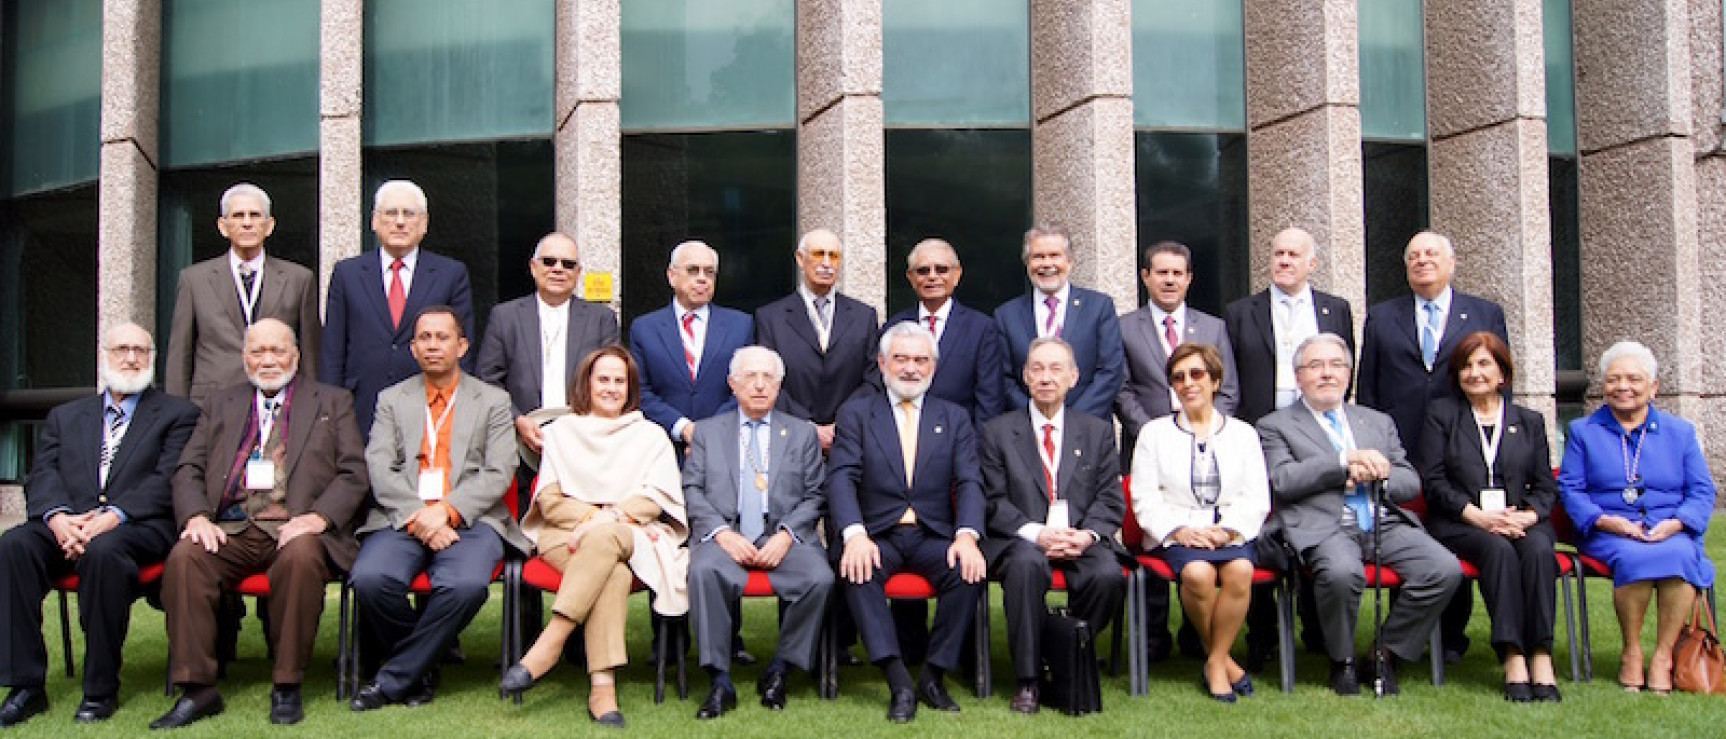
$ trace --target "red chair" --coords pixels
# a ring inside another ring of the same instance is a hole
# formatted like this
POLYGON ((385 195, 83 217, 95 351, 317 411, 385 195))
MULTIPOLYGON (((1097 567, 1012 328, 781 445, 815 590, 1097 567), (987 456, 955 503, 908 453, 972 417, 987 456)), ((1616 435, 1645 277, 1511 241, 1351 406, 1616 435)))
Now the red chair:
MULTIPOLYGON (((686 620, 685 616, 673 617, 662 617, 659 622, 656 659, 654 700, 657 705, 664 702, 666 664, 668 657, 676 661, 678 695, 681 700, 687 700, 686 654, 688 646, 685 639, 686 629, 672 628, 678 623, 686 620)), ((557 593, 564 575, 541 557, 535 556, 515 566, 506 581, 506 608, 524 594, 523 586, 539 592, 557 593)), ((518 661, 524 650, 522 642, 523 626, 519 623, 521 608, 515 607, 510 617, 506 617, 505 665, 518 661)), ((648 589, 638 578, 632 585, 631 592, 636 593, 648 589)), ((521 699, 520 693, 515 695, 518 704, 521 699)))
MULTIPOLYGON (((57 592, 65 673, 68 678, 74 677, 75 673, 69 611, 69 594, 76 592, 80 585, 80 577, 74 573, 55 578, 50 587, 57 592)), ((159 562, 143 566, 139 570, 139 585, 145 587, 159 584, 165 570, 165 564, 159 562)), ((170 680, 165 680, 165 695, 172 695, 173 687, 170 680)))
MULTIPOLYGON (((979 602, 975 611, 972 625, 975 668, 973 689, 977 698, 988 698, 992 693, 990 674, 990 628, 988 587, 980 588, 979 602)), ((842 600, 846 583, 838 582, 834 591, 834 602, 830 604, 824 638, 820 640, 819 668, 821 673, 819 689, 823 697, 836 696, 838 688, 838 654, 842 647, 838 643, 838 630, 835 624, 840 609, 845 607, 842 600)), ((885 595, 889 600, 927 600, 936 598, 938 591, 924 578, 912 572, 899 572, 890 577, 884 585, 885 595)))

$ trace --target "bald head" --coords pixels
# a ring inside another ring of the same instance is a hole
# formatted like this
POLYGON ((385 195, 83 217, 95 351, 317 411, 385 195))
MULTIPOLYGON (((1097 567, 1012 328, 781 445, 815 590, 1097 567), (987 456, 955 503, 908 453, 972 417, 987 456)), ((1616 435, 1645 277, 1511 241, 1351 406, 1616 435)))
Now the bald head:
POLYGON ((1280 232, 1271 240, 1272 262, 1271 282, 1286 294, 1297 294, 1304 290, 1317 264, 1317 243, 1310 233, 1298 227, 1291 227, 1280 232))
POLYGON ((139 325, 129 321, 111 327, 104 334, 100 371, 103 387, 115 396, 116 400, 140 393, 153 383, 153 360, 154 346, 152 336, 139 325))
POLYGON ((247 376, 252 384, 267 395, 272 395, 292 381, 296 373, 299 356, 296 337, 293 329, 283 322, 273 318, 265 318, 252 325, 245 333, 244 362, 247 376))
POLYGON ((843 247, 838 235, 828 229, 816 229, 807 233, 799 242, 796 257, 805 286, 815 295, 827 295, 837 282, 839 266, 843 258, 843 247))
POLYGON ((553 232, 542 238, 537 244, 530 262, 530 269, 539 297, 548 305, 559 306, 573 295, 580 280, 581 272, 577 243, 570 237, 560 232, 553 232))
POLYGON ((1456 260, 1454 248, 1449 238, 1433 231, 1422 231, 1414 236, 1406 245, 1404 256, 1408 282, 1413 292, 1427 300, 1435 299, 1450 286, 1454 273, 1456 260))

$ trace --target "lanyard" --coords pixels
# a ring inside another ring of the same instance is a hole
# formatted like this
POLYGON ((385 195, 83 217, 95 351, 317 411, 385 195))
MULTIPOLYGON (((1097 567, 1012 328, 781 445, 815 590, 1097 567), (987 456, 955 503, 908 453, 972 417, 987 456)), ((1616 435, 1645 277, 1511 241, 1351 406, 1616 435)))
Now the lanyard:
POLYGON ((435 466, 436 452, 439 443, 438 436, 444 423, 449 417, 457 399, 452 392, 441 415, 434 421, 429 405, 426 409, 426 421, 425 438, 427 446, 430 452, 424 462, 427 467, 435 466))
POLYGON ((266 444, 282 406, 280 402, 272 398, 266 398, 260 392, 256 397, 258 424, 258 435, 257 450, 260 455, 266 444))
POLYGON ((258 269, 254 270, 251 288, 249 295, 240 281, 236 281, 236 287, 239 297, 245 323, 249 327, 254 321, 255 307, 258 301, 261 290, 262 278, 262 261, 260 260, 258 269))
POLYGON ((1502 399, 1494 416, 1490 422, 1484 422, 1476 415, 1477 428, 1480 438, 1484 461, 1488 471, 1487 486, 1491 487, 1495 479, 1495 465, 1499 447, 1504 435, 1504 420, 1505 412, 1504 403, 1502 399), (1490 436, 1485 428, 1490 425, 1493 429, 1490 436))

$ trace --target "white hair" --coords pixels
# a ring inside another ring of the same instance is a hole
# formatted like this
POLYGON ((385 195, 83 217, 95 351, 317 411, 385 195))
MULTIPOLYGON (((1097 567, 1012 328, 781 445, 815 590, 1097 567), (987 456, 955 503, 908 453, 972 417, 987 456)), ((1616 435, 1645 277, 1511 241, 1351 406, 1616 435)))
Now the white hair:
POLYGON ((1640 362, 1650 381, 1658 378, 1658 363, 1653 353, 1647 346, 1632 340, 1623 340, 1612 345, 1604 351, 1599 360, 1599 371, 1602 378, 1606 375, 1609 367, 1619 359, 1629 358, 1640 362))
POLYGON ((546 235, 536 242, 534 249, 529 259, 537 259, 540 257, 542 248, 545 243, 550 240, 557 237, 561 237, 569 240, 572 246, 576 246, 579 255, 579 246, 573 237, 558 231, 554 231, 546 235))
POLYGON ((1035 338, 1028 344, 1026 355, 1028 364, 1030 356, 1038 349, 1047 345, 1053 345, 1058 346, 1066 352, 1068 362, 1076 367, 1077 365, 1076 354, 1069 343, 1060 338, 1052 336, 1035 338))
POLYGON ((953 257, 954 266, 958 265, 960 261, 956 250, 949 242, 939 238, 927 238, 917 243, 909 252, 906 259, 908 269, 915 267, 915 261, 920 254, 931 251, 945 251, 953 257))
POLYGON ((155 349, 154 339, 150 332, 134 321, 125 321, 110 327, 104 334, 102 345, 104 349, 114 346, 115 334, 124 329, 135 329, 145 336, 147 346, 153 354, 155 349))
POLYGON ((391 180, 383 183, 378 187, 374 197, 374 211, 382 208, 381 204, 386 195, 397 193, 404 193, 411 198, 418 210, 423 213, 428 212, 428 202, 426 194, 421 187, 409 180, 391 180))
POLYGON ((905 321, 896 324, 883 331, 879 343, 878 350, 881 355, 888 355, 893 341, 900 338, 911 338, 920 339, 926 342, 930 349, 931 358, 939 361, 939 350, 938 343, 934 334, 921 324, 909 321, 905 321))
POLYGON ((1321 344, 1327 344, 1339 348, 1352 369, 1353 356, 1345 340, 1336 334, 1328 332, 1322 332, 1313 335, 1300 342, 1296 347, 1293 360, 1297 367, 1305 363, 1305 354, 1311 347, 1321 344))
POLYGON ((714 267, 717 272, 719 265, 719 256, 717 251, 704 242, 697 240, 690 240, 677 244, 670 253, 668 264, 668 269, 676 269, 680 259, 688 249, 699 248, 706 249, 714 254, 714 267))
POLYGON ((271 217, 272 202, 270 196, 261 188, 253 184, 244 182, 234 185, 227 189, 222 195, 219 202, 220 214, 225 217, 230 213, 232 199, 239 196, 252 196, 261 202, 264 216, 267 218, 271 217))
POLYGON ((1295 235, 1309 248, 1309 257, 1316 259, 1319 255, 1321 248, 1316 239, 1309 231, 1297 226, 1292 226, 1282 230, 1273 236, 1272 241, 1273 246, 1277 239, 1287 234, 1295 235))
POLYGON ((1447 236, 1438 232, 1429 230, 1425 230, 1418 233, 1410 239, 1404 250, 1404 258, 1406 262, 1409 251, 1409 248, 1413 245, 1414 241, 1422 236, 1428 236, 1437 238, 1443 246, 1446 255, 1455 258, 1455 249, 1452 240, 1447 236))
POLYGON ((1043 237, 1059 237, 1062 241, 1065 253, 1069 259, 1073 259, 1073 254, 1070 237, 1066 230, 1060 226, 1048 224, 1037 224, 1028 229, 1024 234, 1022 250, 1022 261, 1028 263, 1030 256, 1030 250, 1033 242, 1043 237))
POLYGON ((764 357, 770 360, 773 368, 772 373, 776 380, 782 380, 785 375, 785 366, 782 358, 776 351, 770 348, 758 345, 749 345, 737 349, 729 360, 728 377, 735 378, 739 376, 741 368, 745 361, 752 357, 764 357))

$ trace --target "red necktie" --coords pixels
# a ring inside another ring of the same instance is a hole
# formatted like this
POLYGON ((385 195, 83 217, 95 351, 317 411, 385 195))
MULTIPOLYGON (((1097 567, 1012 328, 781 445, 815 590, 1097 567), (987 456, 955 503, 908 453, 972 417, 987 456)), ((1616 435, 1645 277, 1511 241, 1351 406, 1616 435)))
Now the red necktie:
POLYGON ((405 309, 405 290, 401 277, 401 271, 405 266, 401 258, 396 258, 391 265, 392 277, 387 298, 392 322, 392 328, 399 329, 405 309))
POLYGON ((1164 317, 1165 335, 1165 339, 1171 352, 1180 345, 1180 339, 1175 327, 1175 320, 1171 314, 1164 317))
POLYGON ((682 324, 687 339, 684 343, 686 361, 691 381, 695 380, 697 372, 697 360, 691 348, 695 341, 693 325, 697 315, 691 311, 684 314, 682 324))
POLYGON ((1046 456, 1043 462, 1043 469, 1051 502, 1055 499, 1056 493, 1054 479, 1052 475, 1051 463, 1056 457, 1056 446, 1052 435, 1055 427, 1052 423, 1046 423, 1043 427, 1044 434, 1043 439, 1043 446, 1046 456))
POLYGON ((932 313, 927 318, 931 334, 935 334, 936 330, 938 317, 932 313))

